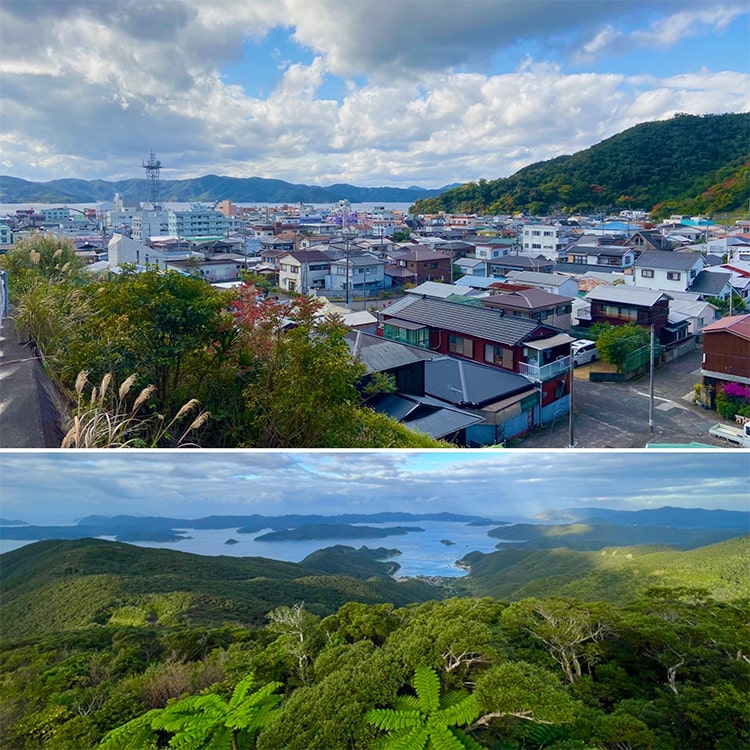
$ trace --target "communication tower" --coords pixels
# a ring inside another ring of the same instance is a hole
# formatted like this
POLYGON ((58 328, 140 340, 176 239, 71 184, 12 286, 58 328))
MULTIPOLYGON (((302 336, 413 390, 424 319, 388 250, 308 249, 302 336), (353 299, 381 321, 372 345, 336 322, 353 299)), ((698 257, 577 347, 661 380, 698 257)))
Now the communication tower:
POLYGON ((160 204, 159 187, 159 177, 162 164, 156 157, 155 153, 152 149, 148 160, 143 160, 142 164, 146 172, 148 187, 148 195, 146 204, 144 204, 144 208, 149 209, 157 209, 161 208, 160 204))

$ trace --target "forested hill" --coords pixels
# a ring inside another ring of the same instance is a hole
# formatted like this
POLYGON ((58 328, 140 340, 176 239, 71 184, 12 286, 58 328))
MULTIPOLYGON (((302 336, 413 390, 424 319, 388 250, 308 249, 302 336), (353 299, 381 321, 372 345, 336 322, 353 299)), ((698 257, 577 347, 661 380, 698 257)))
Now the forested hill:
POLYGON ((482 180, 451 189, 436 197, 417 201, 413 208, 414 213, 471 212, 547 214, 559 211, 569 213, 620 210, 629 208, 647 210, 659 218, 675 213, 714 215, 718 213, 729 213, 747 205, 747 179, 750 166, 750 113, 696 116, 681 113, 668 120, 640 124, 580 152, 533 164, 506 178, 482 180))
POLYGON ((402 606, 412 602, 432 600, 440 593, 427 582, 412 580, 397 582, 388 575, 398 566, 393 562, 384 563, 374 560, 392 556, 397 550, 338 547, 330 548, 327 554, 315 553, 299 564, 254 557, 205 556, 170 550, 145 548, 97 539, 66 541, 41 541, 3 554, 0 569, 0 636, 10 638, 109 624, 141 626, 146 624, 209 626, 227 622, 261 625, 268 611, 285 603, 303 601, 307 609, 319 615, 332 613, 349 601, 370 603, 389 602, 402 606))
POLYGON ((144 750, 148 748, 240 748, 262 750, 362 750, 402 747, 472 749, 629 750, 732 750, 750 747, 750 663, 747 657, 747 579, 748 537, 689 552, 635 548, 606 549, 593 553, 511 550, 473 559, 470 580, 455 581, 456 590, 422 581, 390 582, 370 552, 341 547, 318 551, 298 565, 254 558, 212 558, 166 550, 149 550, 101 540, 44 541, 1 555, 0 566, 0 750, 144 750), (482 582, 487 592, 467 589, 482 582))

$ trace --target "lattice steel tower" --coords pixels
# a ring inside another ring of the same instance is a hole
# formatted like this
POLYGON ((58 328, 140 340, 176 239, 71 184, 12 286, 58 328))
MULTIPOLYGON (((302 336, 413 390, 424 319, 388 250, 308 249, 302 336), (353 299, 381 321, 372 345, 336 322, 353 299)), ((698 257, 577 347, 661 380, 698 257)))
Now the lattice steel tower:
POLYGON ((160 170, 162 163, 157 159, 154 151, 151 151, 148 161, 144 160, 142 164, 146 172, 148 187, 148 191, 147 206, 154 208, 160 208, 159 181, 160 170))

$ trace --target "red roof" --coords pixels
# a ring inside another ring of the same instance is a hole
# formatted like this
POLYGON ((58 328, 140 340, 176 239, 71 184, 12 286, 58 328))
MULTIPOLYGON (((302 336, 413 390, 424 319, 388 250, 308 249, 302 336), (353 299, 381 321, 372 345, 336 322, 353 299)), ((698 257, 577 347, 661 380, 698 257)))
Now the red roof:
POLYGON ((703 327, 702 333, 707 334, 719 332, 728 332, 739 337, 750 341, 750 314, 744 314, 746 315, 729 316, 713 322, 703 327))

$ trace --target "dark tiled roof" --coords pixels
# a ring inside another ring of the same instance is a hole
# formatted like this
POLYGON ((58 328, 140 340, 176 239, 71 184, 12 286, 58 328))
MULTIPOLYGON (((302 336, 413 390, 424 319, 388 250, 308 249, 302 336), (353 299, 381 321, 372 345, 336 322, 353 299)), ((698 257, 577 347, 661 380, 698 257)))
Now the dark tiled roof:
POLYGON ((395 318, 388 320, 388 313, 384 310, 383 315, 385 322, 396 324, 399 319, 457 333, 478 337, 493 342, 513 346, 519 343, 529 336, 539 327, 539 322, 510 315, 504 315, 501 311, 486 309, 443 300, 429 299, 416 299, 413 303, 399 310, 395 318))
POLYGON ((425 389, 427 393, 440 399, 461 406, 478 408, 484 405, 533 388, 532 383, 523 376, 497 368, 447 356, 443 356, 425 364, 425 389))
POLYGON ((650 268, 671 270, 671 269, 687 271, 693 267, 698 259, 703 259, 699 253, 688 253, 657 251, 646 251, 635 261, 634 265, 639 268, 650 268))
POLYGON ((704 271, 699 273, 688 289, 692 292, 706 295, 717 295, 721 293, 731 278, 731 273, 723 273, 712 271, 704 271))
POLYGON ((427 434, 434 438, 442 438, 478 422, 483 422, 482 418, 468 412, 442 404, 435 399, 428 396, 423 397, 389 394, 375 402, 374 410, 386 414, 392 418, 396 419, 411 429, 427 434))
POLYGON ((434 352, 428 350, 410 346, 378 336, 360 331, 351 331, 346 334, 346 339, 355 360, 365 365, 369 372, 382 372, 418 362, 422 360, 432 359, 436 356, 434 352))

